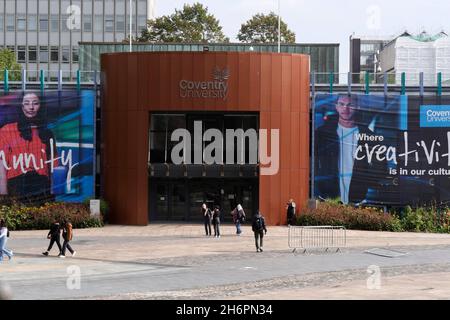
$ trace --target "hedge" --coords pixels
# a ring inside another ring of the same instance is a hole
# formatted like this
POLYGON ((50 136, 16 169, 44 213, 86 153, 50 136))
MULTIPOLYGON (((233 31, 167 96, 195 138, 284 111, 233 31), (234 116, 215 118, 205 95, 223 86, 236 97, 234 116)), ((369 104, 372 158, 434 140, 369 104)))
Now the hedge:
POLYGON ((31 207, 18 204, 6 205, 0 205, 0 218, 5 219, 9 229, 12 230, 37 230, 48 229, 54 221, 60 221, 67 220, 71 222, 74 228, 89 228, 100 227, 104 226, 102 217, 91 217, 89 207, 83 204, 63 203, 49 203, 39 207, 31 207))
POLYGON ((434 208, 415 208, 407 207, 398 213, 385 213, 377 208, 357 208, 336 203, 335 201, 327 201, 318 204, 320 205, 315 209, 302 209, 297 219, 297 225, 306 226, 319 226, 323 225, 336 226, 343 226, 348 229, 355 230, 382 231, 403 232, 401 231, 416 232, 450 233, 450 212, 447 210, 437 210, 434 208))

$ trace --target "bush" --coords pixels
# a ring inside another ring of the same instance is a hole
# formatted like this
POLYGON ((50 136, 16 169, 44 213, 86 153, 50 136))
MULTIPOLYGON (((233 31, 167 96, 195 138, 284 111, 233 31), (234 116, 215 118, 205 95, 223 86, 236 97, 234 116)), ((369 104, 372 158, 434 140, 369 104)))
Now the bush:
POLYGON ((325 225, 336 226, 343 226, 349 229, 376 231, 401 231, 401 224, 398 218, 394 215, 386 214, 375 208, 356 208, 339 204, 333 201, 326 201, 328 202, 320 203, 317 209, 305 209, 301 211, 297 221, 298 225, 309 226, 325 225))
POLYGON ((0 218, 4 218, 10 230, 23 230, 48 229, 54 221, 60 221, 67 220, 71 222, 74 228, 84 228, 103 227, 103 221, 102 217, 91 217, 90 215, 89 208, 83 204, 61 203, 49 203, 39 207, 29 207, 18 204, 4 205, 0 207, 0 218))
POLYGON ((384 231, 401 232, 401 231, 418 232, 450 233, 450 213, 449 209, 441 210, 434 208, 424 208, 420 207, 415 209, 407 206, 400 214, 392 213, 387 214, 375 208, 357 208, 340 204, 334 200, 330 200, 319 204, 318 209, 305 209, 301 211, 297 221, 297 225, 310 226, 324 225, 337 226, 343 226, 349 229, 375 231, 384 231))

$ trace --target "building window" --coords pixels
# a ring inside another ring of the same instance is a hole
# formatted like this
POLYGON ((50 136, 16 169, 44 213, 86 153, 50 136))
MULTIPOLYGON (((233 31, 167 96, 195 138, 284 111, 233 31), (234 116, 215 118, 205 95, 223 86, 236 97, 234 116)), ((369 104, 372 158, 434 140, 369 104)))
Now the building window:
POLYGON ((67 25, 68 24, 69 16, 67 15, 61 15, 61 31, 64 32, 68 32, 70 31, 67 25))
POLYGON ((97 32, 103 32, 103 19, 101 15, 95 15, 94 27, 94 31, 97 32))
POLYGON ((37 58, 37 51, 36 46, 29 46, 28 49, 28 61, 31 62, 36 62, 37 58))
POLYGON ((24 46, 18 46, 17 55, 17 62, 21 63, 25 63, 26 61, 26 47, 24 46))
POLYGON ((27 16, 28 22, 28 31, 36 31, 37 29, 37 16, 35 15, 29 15, 27 16))
POLYGON ((6 29, 7 31, 11 31, 14 32, 15 30, 15 20, 14 16, 10 15, 11 16, 6 16, 6 29))
POLYGON ((70 47, 64 46, 62 48, 62 63, 69 63, 70 61, 70 47))
POLYGON ((48 15, 40 15, 39 18, 39 30, 42 31, 48 31, 48 15))
POLYGON ((59 16, 57 15, 51 15, 51 31, 54 32, 59 32, 59 16))
POLYGON ((146 24, 147 20, 146 16, 139 16, 138 19, 138 32, 140 32, 147 29, 147 25, 146 24))
POLYGON ((72 50, 72 62, 74 63, 78 63, 79 59, 78 47, 73 47, 72 50))
POLYGON ((92 32, 92 15, 84 15, 83 20, 83 31, 86 32, 92 32))
POLYGON ((116 16, 116 32, 125 32, 125 21, 124 16, 116 16))
POLYGON ((17 31, 26 31, 26 17, 24 16, 18 16, 17 19, 16 23, 17 25, 17 31))
POLYGON ((3 32, 4 31, 3 24, 4 20, 3 19, 3 14, 0 14, 0 31, 3 32))
POLYGON ((107 16, 105 16, 105 32, 114 32, 114 17, 109 15, 107 16))
POLYGON ((52 46, 51 49, 51 54, 50 58, 51 62, 59 62, 59 48, 56 46, 52 46))
POLYGON ((48 48, 47 46, 40 46, 39 49, 39 59, 40 63, 48 63, 49 59, 49 55, 48 48))

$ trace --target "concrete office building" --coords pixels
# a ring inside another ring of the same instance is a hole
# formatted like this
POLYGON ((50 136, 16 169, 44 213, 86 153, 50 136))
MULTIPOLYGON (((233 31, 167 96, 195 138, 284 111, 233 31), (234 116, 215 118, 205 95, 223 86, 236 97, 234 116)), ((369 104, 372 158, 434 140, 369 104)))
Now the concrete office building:
POLYGON ((352 79, 353 83, 358 83, 364 80, 363 76, 366 72, 373 73, 378 73, 378 68, 379 54, 386 44, 388 44, 392 39, 392 37, 359 36, 353 34, 350 38, 350 71, 353 75, 352 79))
MULTIPOLYGON (((8 48, 15 52, 17 60, 28 73, 28 81, 38 80, 38 70, 45 70, 46 80, 53 81, 57 79, 59 70, 63 70, 63 78, 66 80, 74 78, 76 72, 79 68, 78 43, 87 41, 104 42, 120 42, 126 40, 129 35, 129 0, 0 0, 0 48, 8 48)), ((132 0, 132 29, 133 37, 137 37, 146 26, 146 22, 153 9, 152 0, 132 0)))

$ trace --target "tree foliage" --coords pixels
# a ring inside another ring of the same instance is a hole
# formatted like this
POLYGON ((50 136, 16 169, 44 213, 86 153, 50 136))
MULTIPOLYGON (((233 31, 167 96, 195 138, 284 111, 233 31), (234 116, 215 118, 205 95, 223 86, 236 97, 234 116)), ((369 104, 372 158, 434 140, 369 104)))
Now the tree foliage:
MULTIPOLYGON (((244 24, 242 24, 238 36, 239 41, 249 43, 278 43, 278 15, 271 11, 268 15, 260 14, 256 14, 244 24)), ((295 43, 295 34, 293 31, 289 30, 287 25, 282 19, 280 23, 281 36, 280 43, 295 43)))
POLYGON ((10 81, 19 81, 21 78, 21 65, 16 62, 16 58, 14 52, 8 49, 4 49, 0 50, 0 80, 3 81, 4 79, 4 71, 6 68, 9 72, 9 77, 8 77, 10 81))
POLYGON ((139 41, 144 42, 177 42, 181 43, 190 42, 213 43, 228 42, 229 40, 222 31, 219 21, 213 15, 208 13, 208 8, 199 3, 192 4, 194 5, 185 4, 182 10, 175 10, 175 14, 160 17, 147 21, 148 30, 144 30, 141 35, 139 41))

